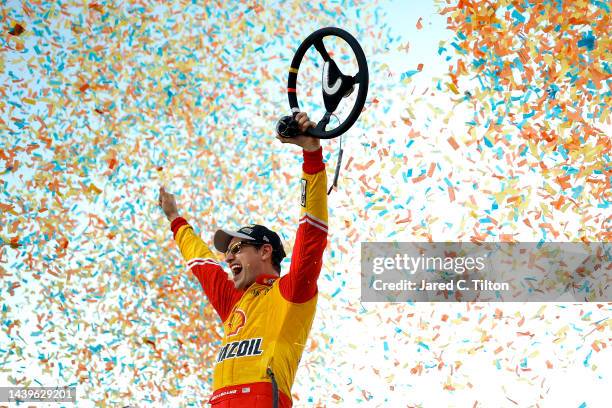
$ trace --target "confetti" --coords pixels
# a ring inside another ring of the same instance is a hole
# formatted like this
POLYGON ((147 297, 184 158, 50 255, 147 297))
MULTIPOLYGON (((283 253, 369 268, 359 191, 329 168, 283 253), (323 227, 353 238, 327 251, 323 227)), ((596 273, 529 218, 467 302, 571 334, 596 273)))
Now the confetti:
MULTIPOLYGON (((308 13, 302 4, 197 3, 43 2, 4 6, 0 95, 0 379, 10 385, 68 383, 96 405, 200 406, 210 394, 212 369, 222 330, 198 283, 182 263, 165 219, 157 206, 157 190, 162 183, 177 196, 181 210, 207 243, 216 227, 233 228, 248 222, 265 223, 280 232, 290 254, 297 225, 300 157, 296 151, 274 142, 274 123, 288 109, 284 87, 288 65, 300 40, 320 26, 343 26, 358 38, 370 63, 370 88, 363 114, 343 141, 346 157, 338 188, 330 197, 330 240, 320 281, 317 316, 293 387, 294 406, 439 406, 433 395, 471 401, 484 376, 496 376, 503 385, 493 391, 519 406, 546 405, 554 375, 561 369, 588 384, 609 382, 604 373, 610 350, 610 304, 362 304, 359 300, 359 244, 365 241, 604 241, 610 239, 610 69, 608 44, 609 6, 604 2, 435 2, 436 12, 409 25, 415 38, 390 25, 397 11, 371 2, 320 2, 308 13), (528 387, 539 396, 529 400, 513 386, 528 387), (419 57, 421 41, 430 45, 431 59, 419 57)), ((338 140, 323 142, 331 180, 338 140)), ((589 396, 576 395, 575 405, 584 404, 589 396)))

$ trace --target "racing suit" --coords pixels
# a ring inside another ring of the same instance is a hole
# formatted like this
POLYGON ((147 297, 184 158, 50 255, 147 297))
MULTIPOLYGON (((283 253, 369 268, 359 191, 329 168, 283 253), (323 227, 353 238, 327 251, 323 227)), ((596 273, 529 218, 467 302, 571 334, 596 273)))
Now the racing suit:
POLYGON ((317 280, 322 267, 322 256, 327 243, 328 217, 326 188, 327 183, 321 148, 312 152, 304 151, 301 186, 301 214, 291 261, 289 272, 281 277, 274 275, 260 275, 247 290, 237 290, 218 263, 210 250, 196 234, 184 218, 176 218, 171 225, 175 240, 188 266, 197 278, 210 302, 223 322, 224 334, 217 358, 213 376, 213 393, 209 401, 214 408, 247 407, 251 408, 272 407, 273 396, 272 375, 278 387, 279 407, 288 408, 292 406, 291 389, 299 362, 314 318, 317 299, 317 280))

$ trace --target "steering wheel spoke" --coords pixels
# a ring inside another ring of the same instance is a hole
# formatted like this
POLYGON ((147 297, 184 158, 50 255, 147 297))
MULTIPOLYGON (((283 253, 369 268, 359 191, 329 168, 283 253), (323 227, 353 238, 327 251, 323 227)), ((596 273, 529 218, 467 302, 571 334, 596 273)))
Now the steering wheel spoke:
POLYGON ((313 44, 315 48, 319 53, 324 61, 327 62, 331 60, 331 58, 326 49, 323 43, 322 39, 323 37, 320 38, 313 42, 313 44))
POLYGON ((353 84, 357 83, 361 84, 364 80, 367 81, 367 72, 365 76, 361 71, 359 71, 359 72, 352 77, 351 77, 354 82, 353 83, 353 84))

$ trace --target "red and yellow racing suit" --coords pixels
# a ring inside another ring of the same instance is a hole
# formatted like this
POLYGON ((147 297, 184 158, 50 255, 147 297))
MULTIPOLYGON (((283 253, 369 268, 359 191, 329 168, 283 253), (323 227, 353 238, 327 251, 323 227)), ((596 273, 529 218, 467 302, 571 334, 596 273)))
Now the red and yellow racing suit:
POLYGON ((223 322, 224 336, 216 361, 213 379, 213 394, 209 401, 214 408, 239 407, 271 407, 273 395, 271 379, 267 372, 271 369, 279 389, 279 407, 287 408, 292 406, 291 389, 299 362, 314 318, 317 299, 317 280, 322 267, 322 256, 327 243, 328 216, 326 188, 327 184, 325 168, 322 158, 322 149, 312 152, 304 151, 303 173, 301 183, 301 214, 289 272, 279 278, 275 275, 261 275, 247 290, 238 290, 218 263, 210 250, 181 216, 173 221, 171 227, 180 250, 188 265, 199 281, 206 295, 223 322))

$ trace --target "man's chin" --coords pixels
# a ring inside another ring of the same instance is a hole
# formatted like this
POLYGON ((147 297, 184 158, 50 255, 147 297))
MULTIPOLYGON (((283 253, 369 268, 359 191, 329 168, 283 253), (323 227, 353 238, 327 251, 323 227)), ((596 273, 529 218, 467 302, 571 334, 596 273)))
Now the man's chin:
POLYGON ((236 289, 242 289, 242 281, 241 277, 235 277, 233 280, 234 285, 236 289))

